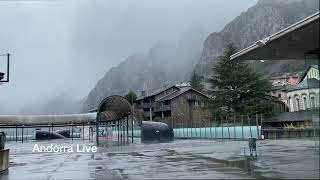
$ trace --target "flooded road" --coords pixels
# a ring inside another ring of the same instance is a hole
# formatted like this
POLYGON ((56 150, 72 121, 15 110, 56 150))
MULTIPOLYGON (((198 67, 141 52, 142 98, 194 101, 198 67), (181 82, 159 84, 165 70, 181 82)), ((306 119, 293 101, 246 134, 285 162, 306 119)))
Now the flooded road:
POLYGON ((311 139, 302 139, 298 140, 265 140, 257 142, 258 153, 258 157, 252 157, 248 156, 248 142, 244 141, 183 140, 176 140, 172 143, 152 144, 142 144, 138 142, 127 146, 119 146, 99 147, 97 153, 32 153, 35 142, 39 145, 48 145, 53 144, 60 145, 75 146, 78 144, 94 145, 93 142, 87 141, 56 140, 48 141, 30 141, 26 143, 22 143, 8 142, 5 147, 10 148, 10 167, 7 173, 0 175, 0 179, 8 180, 15 179, 108 179, 141 179, 146 178, 163 179, 168 178, 173 179, 194 179, 249 178, 319 178, 319 151, 314 149, 314 141, 311 139))

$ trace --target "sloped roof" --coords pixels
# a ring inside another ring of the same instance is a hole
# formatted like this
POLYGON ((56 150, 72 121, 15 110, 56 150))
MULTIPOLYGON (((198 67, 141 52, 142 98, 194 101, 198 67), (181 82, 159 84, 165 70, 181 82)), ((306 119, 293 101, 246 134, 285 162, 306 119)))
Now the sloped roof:
POLYGON ((310 79, 306 80, 308 81, 303 81, 297 85, 289 85, 285 86, 285 90, 290 91, 292 91, 304 89, 319 88, 319 80, 315 79, 316 78, 312 78, 310 79))
POLYGON ((179 91, 172 92, 174 93, 168 94, 168 95, 161 98, 156 101, 161 101, 170 100, 175 98, 189 91, 193 91, 207 98, 209 98, 208 96, 202 93, 201 92, 194 89, 190 87, 183 87, 182 89, 181 87, 179 91))
POLYGON ((164 91, 165 91, 171 88, 175 88, 179 89, 179 88, 175 86, 177 85, 172 85, 174 86, 170 86, 168 87, 162 88, 158 90, 144 96, 141 96, 136 99, 137 100, 141 100, 145 98, 155 96, 163 92, 164 91))
POLYGON ((319 69, 318 68, 318 66, 316 65, 310 65, 307 69, 302 76, 300 80, 301 83, 305 77, 308 73, 311 68, 319 69))
POLYGON ((248 47, 239 51, 231 56, 230 60, 283 60, 292 59, 303 60, 306 53, 313 54, 319 53, 319 10, 318 12, 288 27, 283 29, 276 33, 261 40, 259 40, 255 43, 248 47))
POLYGON ((287 92, 298 90, 306 89, 319 88, 320 82, 320 81, 314 78, 311 78, 306 81, 303 81, 296 85, 291 85, 289 84, 285 85, 273 86, 272 90, 276 90, 289 91, 287 92))

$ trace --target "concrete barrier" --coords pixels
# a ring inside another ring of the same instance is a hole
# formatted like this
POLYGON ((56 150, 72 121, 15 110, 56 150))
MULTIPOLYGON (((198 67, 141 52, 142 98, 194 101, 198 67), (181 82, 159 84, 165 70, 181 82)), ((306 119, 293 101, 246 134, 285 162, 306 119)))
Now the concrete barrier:
POLYGON ((319 129, 314 129, 311 128, 307 129, 265 129, 262 131, 265 138, 266 139, 272 139, 289 138, 296 138, 313 137, 318 137, 320 136, 320 132, 319 129))

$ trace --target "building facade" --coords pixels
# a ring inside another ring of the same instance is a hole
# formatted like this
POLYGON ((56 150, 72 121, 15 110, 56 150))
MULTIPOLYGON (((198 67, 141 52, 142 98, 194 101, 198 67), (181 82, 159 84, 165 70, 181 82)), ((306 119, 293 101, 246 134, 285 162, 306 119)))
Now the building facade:
POLYGON ((298 84, 300 79, 299 76, 295 75, 296 76, 286 76, 274 77, 270 78, 270 80, 273 86, 277 86, 290 85, 296 85, 298 84))
POLYGON ((304 110, 308 110, 312 109, 319 108, 320 105, 319 100, 319 70, 317 66, 310 66, 305 72, 302 76, 302 77, 298 84, 294 85, 290 84, 285 84, 281 86, 274 86, 274 88, 272 92, 270 92, 270 95, 276 97, 287 105, 287 111, 292 112, 300 111, 304 110))
POLYGON ((175 86, 177 85, 165 88, 149 95, 141 94, 144 95, 136 100, 135 107, 138 109, 143 109, 144 113, 145 120, 148 120, 164 122, 173 127, 198 127, 206 125, 210 122, 210 116, 205 107, 205 106, 208 101, 208 96, 194 89, 189 86, 175 86))

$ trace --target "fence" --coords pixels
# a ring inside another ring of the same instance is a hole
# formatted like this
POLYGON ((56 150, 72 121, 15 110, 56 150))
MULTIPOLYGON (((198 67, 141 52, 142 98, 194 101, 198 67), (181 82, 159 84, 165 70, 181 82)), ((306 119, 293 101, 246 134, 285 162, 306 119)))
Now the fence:
MULTIPOLYGON (((193 123, 194 126, 188 127, 184 127, 182 123, 175 122, 167 123, 170 127, 173 127, 174 134, 175 138, 192 138, 215 139, 233 139, 242 140, 250 138, 254 138, 261 139, 261 131, 262 117, 257 115, 251 117, 247 116, 241 116, 230 118, 221 118, 220 120, 214 119, 213 121, 207 122, 193 123)), ((122 123, 120 128, 115 124, 105 124, 101 123, 99 129, 99 140, 105 140, 126 141, 126 137, 140 137, 140 127, 135 125, 133 131, 131 128, 131 124, 122 123)), ((35 135, 36 127, 24 127, 20 126, 18 127, 14 127, 3 129, 1 127, 1 130, 5 132, 8 141, 18 141, 35 140, 35 135)), ((47 129, 52 132, 61 129, 71 129, 73 135, 78 134, 77 138, 86 139, 94 139, 93 135, 94 136, 96 129, 94 126, 89 126, 86 124, 83 126, 76 126, 72 125, 68 126, 67 125, 59 127, 51 126, 46 127, 41 127, 42 131, 47 129), (81 129, 80 132, 72 130, 75 128, 81 129)))
POLYGON ((56 132, 58 130, 70 130, 70 139, 72 140, 75 138, 82 139, 86 139, 93 140, 93 133, 95 129, 93 126, 89 125, 85 124, 87 125, 58 125, 38 126, 30 126, 32 127, 24 126, 0 126, 0 132, 4 132, 6 136, 6 141, 11 141, 22 142, 30 140, 35 140, 35 136, 36 130, 40 129, 43 130, 48 131, 48 133, 56 132))

